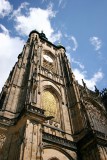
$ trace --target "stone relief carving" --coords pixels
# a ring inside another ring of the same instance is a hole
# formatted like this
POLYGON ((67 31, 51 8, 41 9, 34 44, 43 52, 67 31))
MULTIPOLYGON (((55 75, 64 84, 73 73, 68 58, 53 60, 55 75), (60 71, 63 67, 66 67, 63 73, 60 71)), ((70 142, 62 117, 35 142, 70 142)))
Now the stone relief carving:
POLYGON ((91 103, 89 102, 85 102, 85 105, 89 118, 91 122, 91 124, 93 124, 95 130, 101 131, 102 132, 106 132, 107 133, 106 129, 107 123, 107 119, 104 113, 102 112, 95 106, 91 103))

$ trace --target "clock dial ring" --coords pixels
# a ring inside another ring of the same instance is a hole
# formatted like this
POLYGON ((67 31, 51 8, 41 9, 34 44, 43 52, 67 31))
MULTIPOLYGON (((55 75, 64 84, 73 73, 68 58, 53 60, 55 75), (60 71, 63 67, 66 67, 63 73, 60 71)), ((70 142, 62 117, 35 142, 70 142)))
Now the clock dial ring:
POLYGON ((53 63, 53 60, 49 55, 45 54, 44 53, 43 58, 50 63, 53 63))

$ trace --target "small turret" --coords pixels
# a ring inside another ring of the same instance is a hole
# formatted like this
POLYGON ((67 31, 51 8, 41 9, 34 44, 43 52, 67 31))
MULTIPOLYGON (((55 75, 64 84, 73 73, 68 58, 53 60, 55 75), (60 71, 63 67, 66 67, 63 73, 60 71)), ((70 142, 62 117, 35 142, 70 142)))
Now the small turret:
POLYGON ((57 48, 62 48, 66 51, 65 47, 59 42, 57 46, 57 48))
POLYGON ((101 98, 101 99, 105 107, 105 108, 107 112, 107 88, 105 88, 100 92, 101 98))
POLYGON ((48 39, 45 34, 45 33, 42 32, 44 31, 41 31, 40 36, 42 38, 48 40, 48 39))
POLYGON ((39 32, 35 29, 36 30, 32 30, 29 35, 30 38, 31 34, 35 33, 39 34, 39 32))

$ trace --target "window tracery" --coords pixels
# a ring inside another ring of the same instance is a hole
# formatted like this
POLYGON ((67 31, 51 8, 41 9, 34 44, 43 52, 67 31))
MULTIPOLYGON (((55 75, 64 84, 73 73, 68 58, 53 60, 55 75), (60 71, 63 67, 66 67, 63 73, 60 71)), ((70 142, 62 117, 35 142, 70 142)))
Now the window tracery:
POLYGON ((45 51, 43 57, 43 66, 50 71, 55 72, 55 60, 51 53, 47 51, 45 51))

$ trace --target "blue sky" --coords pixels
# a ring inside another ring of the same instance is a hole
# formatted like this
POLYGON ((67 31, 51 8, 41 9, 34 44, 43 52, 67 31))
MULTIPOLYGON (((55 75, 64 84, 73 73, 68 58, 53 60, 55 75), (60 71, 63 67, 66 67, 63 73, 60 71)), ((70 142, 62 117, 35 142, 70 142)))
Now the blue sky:
POLYGON ((84 80, 86 84, 89 89, 94 90, 94 86, 95 84, 100 91, 107 86, 107 72, 106 68, 107 64, 107 44, 106 46, 107 40, 107 0, 46 0, 24 0, 26 1, 20 0, 0 0, 0 52, 0 91, 3 86, 8 76, 10 71, 17 60, 17 56, 22 50, 23 46, 26 41, 31 30, 36 29, 41 33, 42 29, 50 41, 57 45, 60 42, 66 49, 66 53, 71 63, 71 66, 74 73, 75 77, 81 85, 81 79, 85 79, 84 80))

